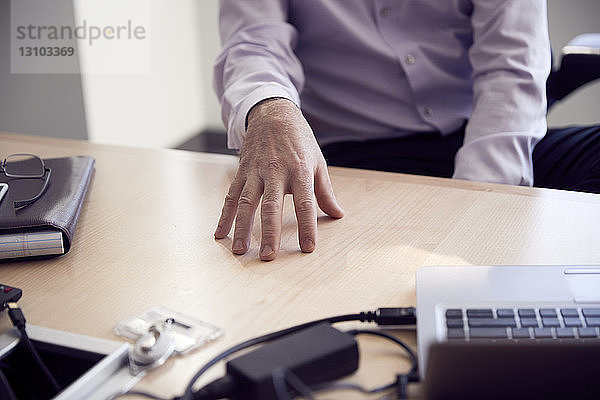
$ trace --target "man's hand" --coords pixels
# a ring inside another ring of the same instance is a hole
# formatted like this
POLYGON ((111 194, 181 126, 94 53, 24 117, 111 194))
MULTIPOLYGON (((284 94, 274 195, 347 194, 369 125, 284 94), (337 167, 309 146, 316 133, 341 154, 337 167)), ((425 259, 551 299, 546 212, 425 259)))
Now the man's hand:
POLYGON ((259 257, 266 261, 273 260, 279 251, 281 232, 284 194, 292 194, 298 226, 298 234, 300 247, 303 252, 313 252, 317 242, 317 215, 316 202, 325 213, 335 218, 342 218, 344 213, 335 198, 329 177, 326 164, 312 131, 299 109, 290 101, 283 99, 268 99, 255 106, 248 115, 248 125, 245 139, 241 151, 238 170, 226 196, 220 219, 215 234, 216 239, 227 237, 235 216, 235 225, 232 251, 236 254, 243 254, 248 250, 255 212, 261 201, 261 216, 262 236, 259 257))

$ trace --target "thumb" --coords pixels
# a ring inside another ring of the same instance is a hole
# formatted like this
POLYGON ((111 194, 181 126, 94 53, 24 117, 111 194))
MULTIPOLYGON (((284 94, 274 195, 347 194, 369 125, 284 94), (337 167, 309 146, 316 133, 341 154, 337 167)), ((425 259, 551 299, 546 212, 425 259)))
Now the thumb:
POLYGON ((342 218, 344 215, 344 211, 337 202, 333 190, 327 168, 324 163, 317 167, 315 178, 315 196, 318 204, 321 210, 333 218, 342 218))

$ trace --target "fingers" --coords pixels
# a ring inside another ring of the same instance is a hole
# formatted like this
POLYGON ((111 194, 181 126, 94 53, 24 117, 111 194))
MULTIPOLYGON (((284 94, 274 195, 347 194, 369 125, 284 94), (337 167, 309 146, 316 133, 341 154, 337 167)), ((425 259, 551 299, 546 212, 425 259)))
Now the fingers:
POLYGON ((322 164, 317 168, 315 176, 315 193, 316 199, 321 210, 333 218, 341 218, 344 216, 344 212, 337 202, 333 190, 328 172, 326 166, 322 164))
POLYGON ((262 235, 260 251, 259 254, 262 261, 271 261, 276 257, 280 247, 282 220, 284 192, 284 182, 280 180, 272 180, 266 182, 261 207, 261 227, 262 235))
MULTIPOLYGON (((245 182, 236 177, 226 196, 218 226, 215 232, 215 237, 219 239, 227 236, 235 218, 235 226, 232 250, 235 254, 245 254, 250 247, 250 239, 256 210, 262 195, 261 212, 261 245, 259 255, 262 260, 267 261, 275 259, 280 247, 283 207, 283 200, 287 185, 284 179, 269 179, 263 184, 259 177, 251 177, 245 182)), ((334 218, 340 218, 344 216, 344 212, 337 202, 335 197, 326 166, 322 165, 315 169, 314 177, 310 174, 300 174, 291 179, 291 191, 293 195, 295 211, 298 224, 298 237, 302 252, 312 252, 315 248, 317 240, 317 221, 316 203, 327 214, 334 218)))
POLYGON ((315 249, 317 236, 317 217, 316 204, 313 192, 313 175, 309 174, 293 179, 292 186, 292 191, 296 216, 298 224, 298 236, 301 250, 304 252, 311 252, 315 249))
POLYGON ((239 173, 232 183, 226 196, 218 224, 214 234, 215 238, 220 239, 225 238, 229 233, 234 219, 236 215, 238 205, 238 201, 246 180, 239 179, 239 173))
POLYGON ((233 253, 240 255, 246 253, 250 244, 250 239, 254 218, 255 212, 258 206, 263 190, 263 185, 261 180, 256 177, 247 179, 238 200, 233 242, 232 249, 233 253))

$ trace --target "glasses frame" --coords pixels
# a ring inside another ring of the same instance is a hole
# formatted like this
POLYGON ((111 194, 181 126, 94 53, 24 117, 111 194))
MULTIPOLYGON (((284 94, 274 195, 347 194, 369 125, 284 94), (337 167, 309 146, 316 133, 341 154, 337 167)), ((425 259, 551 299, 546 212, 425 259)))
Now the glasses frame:
POLYGON ((16 212, 36 202, 45 192, 48 186, 51 174, 51 169, 46 166, 42 158, 34 154, 26 153, 17 153, 7 156, 0 164, 1 171, 7 178, 24 179, 37 179, 45 177, 43 186, 38 194, 32 198, 21 200, 14 200, 14 206, 16 212), (7 159, 14 156, 25 156, 34 158, 39 160, 42 167, 43 173, 35 175, 30 174, 26 175, 8 173, 6 170, 6 165, 7 159))
POLYGON ((8 184, 6 183, 0 183, 0 203, 4 197, 5 194, 8 190, 8 184))

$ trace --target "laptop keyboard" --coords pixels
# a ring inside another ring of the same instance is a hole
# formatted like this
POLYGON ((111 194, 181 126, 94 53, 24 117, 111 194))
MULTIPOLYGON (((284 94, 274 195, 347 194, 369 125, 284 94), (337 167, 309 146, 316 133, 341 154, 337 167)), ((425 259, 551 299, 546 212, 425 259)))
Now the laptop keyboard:
POLYGON ((587 308, 509 308, 447 309, 445 313, 447 332, 447 338, 455 340, 504 339, 512 340, 541 339, 599 339, 600 308, 587 308))

